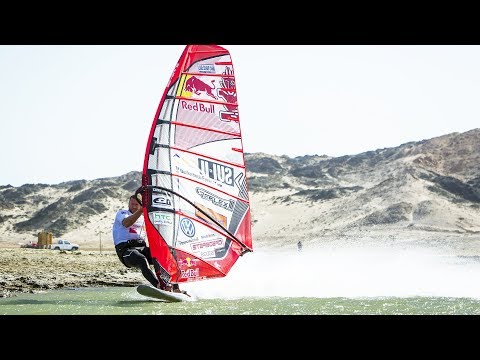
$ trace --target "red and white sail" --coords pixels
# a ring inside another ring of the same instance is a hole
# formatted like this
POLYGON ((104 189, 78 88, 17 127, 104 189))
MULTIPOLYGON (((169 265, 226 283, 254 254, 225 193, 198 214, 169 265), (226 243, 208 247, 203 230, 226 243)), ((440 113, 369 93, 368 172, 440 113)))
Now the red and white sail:
POLYGON ((230 52, 224 48, 214 45, 187 45, 183 51, 164 92, 153 121, 147 144, 142 179, 143 190, 142 195, 147 236, 157 275, 168 282, 177 283, 224 277, 242 254, 252 250, 250 207, 234 70, 230 52))

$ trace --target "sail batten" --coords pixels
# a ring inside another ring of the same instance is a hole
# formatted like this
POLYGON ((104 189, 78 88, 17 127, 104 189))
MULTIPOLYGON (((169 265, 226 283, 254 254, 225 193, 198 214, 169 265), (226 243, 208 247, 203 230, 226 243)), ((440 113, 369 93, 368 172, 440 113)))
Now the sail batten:
MULTIPOLYGON (((205 154, 198 153, 186 150, 187 149, 183 149, 177 148, 172 146, 171 148, 176 150, 188 153, 217 161, 223 162, 223 163, 234 166, 238 167, 245 168, 245 164, 237 163, 233 163, 221 160, 220 158, 213 157, 209 155, 205 154)), ((232 151, 243 151, 240 149, 232 148, 232 151)))
MULTIPOLYGON (((189 75, 204 76, 208 77, 209 76, 214 77, 228 78, 232 78, 236 77, 232 74, 210 74, 191 72, 183 72, 182 75, 189 75)), ((221 64, 216 64, 219 65, 232 65, 230 64, 223 63, 221 64)))
POLYGON ((158 276, 167 281, 174 283, 197 281, 226 276, 231 268, 244 253, 253 251, 252 243, 250 207, 235 79, 233 64, 229 51, 217 45, 187 45, 179 59, 170 78, 156 112, 147 143, 142 179, 142 198, 147 237, 158 276))
MULTIPOLYGON (((175 121, 171 121, 170 124, 182 126, 200 130, 208 131, 209 132, 222 134, 231 136, 235 136, 240 137, 241 133, 222 131, 214 129, 197 126, 190 124, 175 121)), ((162 122, 165 123, 165 122, 166 121, 162 122)))

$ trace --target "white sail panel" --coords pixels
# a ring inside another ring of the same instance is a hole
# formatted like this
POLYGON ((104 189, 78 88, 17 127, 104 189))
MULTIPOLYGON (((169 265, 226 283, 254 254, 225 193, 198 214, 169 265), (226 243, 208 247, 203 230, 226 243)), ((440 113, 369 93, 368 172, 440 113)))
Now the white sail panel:
POLYGON ((180 58, 166 88, 153 122, 146 151, 142 180, 143 198, 145 203, 146 227, 152 255, 158 276, 172 282, 194 281, 225 276, 240 256, 252 249, 250 207, 235 79, 231 57, 227 49, 214 45, 187 45, 180 58))

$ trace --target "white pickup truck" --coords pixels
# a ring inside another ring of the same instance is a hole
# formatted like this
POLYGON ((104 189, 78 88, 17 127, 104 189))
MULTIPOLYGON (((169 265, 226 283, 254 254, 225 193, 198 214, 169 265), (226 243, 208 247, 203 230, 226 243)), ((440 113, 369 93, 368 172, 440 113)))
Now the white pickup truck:
POLYGON ((74 243, 70 243, 69 241, 60 239, 57 241, 58 242, 51 245, 51 249, 55 250, 59 250, 74 251, 79 249, 79 245, 74 243))

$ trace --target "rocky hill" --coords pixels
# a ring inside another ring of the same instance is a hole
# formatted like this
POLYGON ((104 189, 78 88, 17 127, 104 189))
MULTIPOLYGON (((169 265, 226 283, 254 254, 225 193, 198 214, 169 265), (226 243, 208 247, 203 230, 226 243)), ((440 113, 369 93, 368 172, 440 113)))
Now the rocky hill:
MULTIPOLYGON (((426 140, 406 143, 393 148, 378 149, 354 155, 336 157, 309 155, 292 158, 261 153, 246 154, 248 182, 250 193, 254 239, 256 245, 272 244, 280 246, 295 244, 298 240, 317 242, 327 239, 350 239, 371 236, 380 231, 382 237, 395 237, 401 233, 405 239, 419 232, 432 234, 480 235, 480 128, 462 133, 454 133, 426 140)), ((64 237, 81 245, 93 247, 100 245, 111 248, 111 227, 116 210, 125 207, 129 195, 140 186, 141 172, 133 171, 121 176, 91 180, 75 180, 54 185, 38 184, 25 184, 19 187, 0 186, 0 246, 17 246, 28 241, 36 241, 38 232, 44 230, 52 231, 54 238, 64 237)))

